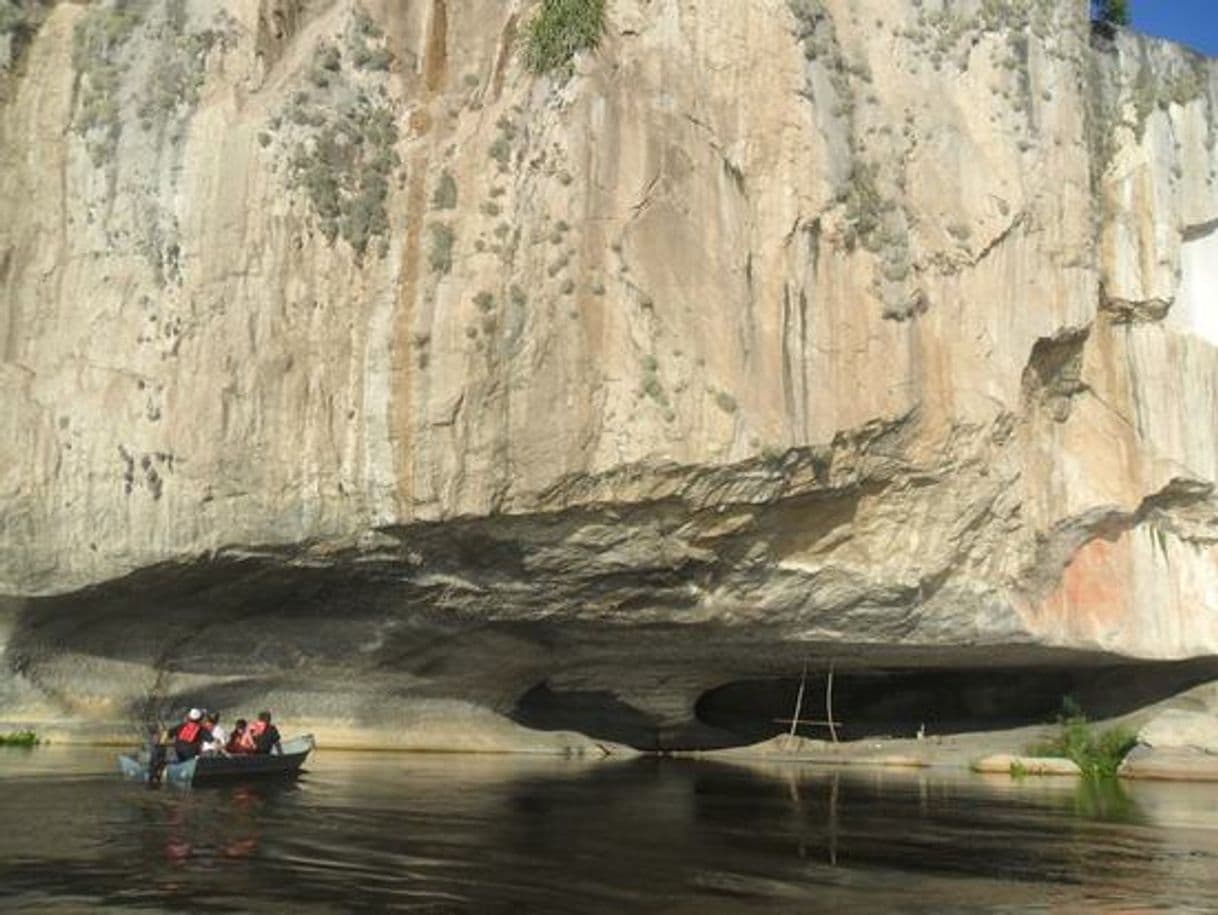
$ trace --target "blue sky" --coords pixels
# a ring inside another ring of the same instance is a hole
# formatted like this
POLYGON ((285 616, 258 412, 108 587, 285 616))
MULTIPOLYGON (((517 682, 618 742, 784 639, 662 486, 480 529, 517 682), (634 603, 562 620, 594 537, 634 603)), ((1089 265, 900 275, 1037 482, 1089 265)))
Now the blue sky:
POLYGON ((1146 33, 1166 37, 1190 46, 1211 56, 1218 56, 1218 0, 1129 0, 1134 29, 1146 33))

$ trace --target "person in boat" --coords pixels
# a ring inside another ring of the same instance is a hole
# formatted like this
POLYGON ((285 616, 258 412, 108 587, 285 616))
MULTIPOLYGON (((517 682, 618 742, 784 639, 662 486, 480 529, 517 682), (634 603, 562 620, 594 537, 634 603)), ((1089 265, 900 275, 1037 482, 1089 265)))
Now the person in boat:
POLYGON ((247 746, 246 739, 248 724, 245 719, 240 718, 235 721, 234 727, 224 747, 225 752, 232 755, 252 752, 252 742, 247 746))
POLYGON ((257 725, 258 723, 256 719, 253 723, 247 723, 243 730, 239 743, 239 752, 246 754, 253 754, 257 752, 257 745, 256 734, 258 730, 257 725))
POLYGON ((280 734, 272 721, 272 717, 270 711, 263 711, 258 714, 258 719, 249 725, 247 733, 251 734, 255 753, 262 754, 276 753, 281 752, 280 743, 280 734))
POLYGON ((170 734, 173 744, 174 751, 178 761, 185 761, 195 757, 199 754, 205 734, 202 723, 203 713, 199 708, 193 708, 188 711, 185 720, 171 730, 170 734))
POLYGON ((228 739, 227 732, 220 723, 220 715, 216 712, 207 712, 204 716, 203 723, 204 737, 201 749, 203 753, 217 754, 225 750, 228 739))

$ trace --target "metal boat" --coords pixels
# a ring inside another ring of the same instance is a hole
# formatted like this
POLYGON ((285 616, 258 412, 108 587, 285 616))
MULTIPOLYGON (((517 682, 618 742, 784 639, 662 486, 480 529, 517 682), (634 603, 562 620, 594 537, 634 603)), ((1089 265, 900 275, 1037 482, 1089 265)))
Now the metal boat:
MULTIPOLYGON (((221 754, 197 756, 184 762, 169 762, 162 770, 159 780, 171 784, 184 785, 267 777, 295 777, 316 744, 312 735, 304 735, 280 742, 280 752, 267 754, 243 754, 235 755, 221 754)), ((118 756, 121 773, 127 777, 148 782, 150 773, 146 754, 118 756)))

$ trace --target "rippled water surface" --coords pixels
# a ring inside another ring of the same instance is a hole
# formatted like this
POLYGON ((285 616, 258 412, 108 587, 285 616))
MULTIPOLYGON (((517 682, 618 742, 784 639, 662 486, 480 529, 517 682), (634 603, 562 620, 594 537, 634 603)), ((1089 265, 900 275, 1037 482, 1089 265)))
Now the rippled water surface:
POLYGON ((480 912, 687 912, 1218 911, 1218 786, 1145 783, 1099 788, 1067 781, 976 777, 962 774, 858 772, 653 759, 601 762, 516 758, 319 753, 296 785, 151 790, 118 779, 111 751, 52 748, 0 752, 0 910, 79 911, 99 906, 115 909, 480 912))

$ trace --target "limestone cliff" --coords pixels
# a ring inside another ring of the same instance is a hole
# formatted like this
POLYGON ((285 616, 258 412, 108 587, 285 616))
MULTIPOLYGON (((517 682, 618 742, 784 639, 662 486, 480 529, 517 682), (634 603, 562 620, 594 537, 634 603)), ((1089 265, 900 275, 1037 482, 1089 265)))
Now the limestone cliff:
MULTIPOLYGON (((519 48, 538 5, 530 0, 104 0, 85 4, 6 0, 0 27, 0 411, 9 434, 0 439, 0 719, 122 721, 147 704, 273 705, 314 723, 326 738, 432 746, 536 744, 500 717, 644 744, 712 741, 707 692, 740 681, 798 675, 803 663, 856 672, 1034 667, 1071 672, 1062 689, 1085 690, 1092 666, 1218 655, 1218 348, 1218 66, 1179 47, 1126 33, 1092 32, 1085 3, 1044 0, 610 0, 601 45, 548 76, 528 71, 519 48)), ((976 700, 971 717, 1002 716, 1002 701, 976 700)))

